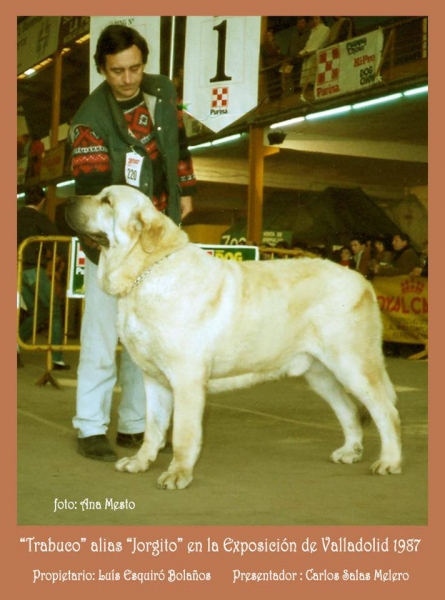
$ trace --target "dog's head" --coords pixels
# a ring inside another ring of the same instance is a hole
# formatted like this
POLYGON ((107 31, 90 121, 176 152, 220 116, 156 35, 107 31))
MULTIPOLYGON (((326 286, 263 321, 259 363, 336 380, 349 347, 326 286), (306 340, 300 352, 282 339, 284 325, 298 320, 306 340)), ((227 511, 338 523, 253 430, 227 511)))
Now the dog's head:
POLYGON ((147 247, 146 251, 154 251, 155 237, 153 230, 149 236, 147 232, 155 227, 159 236, 162 226, 158 219, 159 213, 148 198, 136 189, 121 185, 114 185, 106 188, 96 195, 72 196, 67 199, 66 206, 66 220, 71 227, 81 234, 86 235, 104 249, 120 246, 121 250, 133 245, 141 235, 147 247))
POLYGON ((66 200, 66 220, 74 230, 94 240, 102 248, 99 264, 99 280, 103 288, 109 293, 122 293, 123 279, 132 280, 157 261, 188 242, 187 236, 168 218, 157 210, 148 197, 134 188, 122 185, 115 185, 105 188, 98 195, 72 196, 66 200), (116 282, 119 278, 122 282, 118 287, 120 291, 116 291, 116 282))

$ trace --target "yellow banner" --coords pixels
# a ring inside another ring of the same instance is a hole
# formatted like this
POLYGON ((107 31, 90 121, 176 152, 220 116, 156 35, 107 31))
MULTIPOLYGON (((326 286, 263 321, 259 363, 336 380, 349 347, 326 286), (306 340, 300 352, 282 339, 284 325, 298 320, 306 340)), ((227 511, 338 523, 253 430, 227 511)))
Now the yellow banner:
POLYGON ((383 337, 385 341, 418 344, 427 343, 428 339, 428 279, 423 277, 399 276, 395 277, 377 277, 372 280, 381 312, 384 329, 383 337))

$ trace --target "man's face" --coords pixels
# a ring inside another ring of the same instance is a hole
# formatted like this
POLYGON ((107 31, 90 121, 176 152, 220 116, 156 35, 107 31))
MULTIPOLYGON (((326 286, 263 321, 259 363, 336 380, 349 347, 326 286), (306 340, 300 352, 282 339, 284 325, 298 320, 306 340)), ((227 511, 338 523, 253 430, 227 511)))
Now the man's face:
POLYGON ((365 248, 365 244, 359 244, 361 243, 357 240, 352 240, 350 244, 351 249, 354 254, 357 254, 365 248))
POLYGON ((134 45, 129 48, 119 53, 106 55, 105 67, 101 69, 101 74, 104 75, 106 80, 110 86, 114 95, 117 100, 125 100, 131 98, 137 94, 142 80, 144 65, 142 61, 142 54, 140 49, 134 45))
POLYGON ((298 19, 296 24, 297 28, 299 31, 303 31, 306 29, 307 25, 307 23, 305 19, 298 19))
POLYGON ((407 245, 407 241, 405 240, 403 240, 397 235, 393 237, 392 244, 395 251, 398 251, 402 249, 407 245))

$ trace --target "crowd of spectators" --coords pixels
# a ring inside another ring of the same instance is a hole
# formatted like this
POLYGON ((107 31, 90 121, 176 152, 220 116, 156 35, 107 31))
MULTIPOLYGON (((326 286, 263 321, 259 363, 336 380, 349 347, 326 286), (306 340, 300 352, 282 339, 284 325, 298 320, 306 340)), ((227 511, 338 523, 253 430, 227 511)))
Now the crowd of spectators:
POLYGON ((266 79, 268 100, 272 100, 282 96, 286 96, 298 92, 302 101, 306 101, 306 93, 309 87, 314 85, 316 66, 316 52, 320 49, 347 40, 356 35, 354 23, 350 17, 331 17, 329 27, 326 18, 318 16, 307 17, 299 15, 292 26, 276 31, 272 27, 267 29, 264 40, 261 46, 262 66, 266 79))
POLYGON ((305 242, 297 241, 290 243, 282 241, 273 246, 262 245, 262 258, 290 258, 305 255, 330 259, 345 267, 355 270, 368 279, 378 276, 390 277, 400 275, 404 275, 428 277, 428 244, 426 240, 420 253, 414 248, 408 235, 401 232, 392 236, 383 234, 375 236, 369 236, 361 234, 351 236, 349 244, 335 249, 332 253, 323 245, 311 245, 305 242))

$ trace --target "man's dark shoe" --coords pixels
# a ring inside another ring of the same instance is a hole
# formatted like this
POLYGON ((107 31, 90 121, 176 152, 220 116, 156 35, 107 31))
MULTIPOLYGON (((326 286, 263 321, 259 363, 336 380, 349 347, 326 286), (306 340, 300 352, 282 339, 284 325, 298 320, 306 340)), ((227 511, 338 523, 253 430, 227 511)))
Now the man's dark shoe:
POLYGON ((117 432, 116 443, 119 446, 129 448, 136 448, 141 446, 143 442, 144 438, 144 433, 139 433, 129 434, 117 432))
POLYGON ((78 438, 78 453, 85 457, 106 462, 113 462, 117 460, 117 455, 106 436, 107 435, 96 435, 83 438, 78 438))

